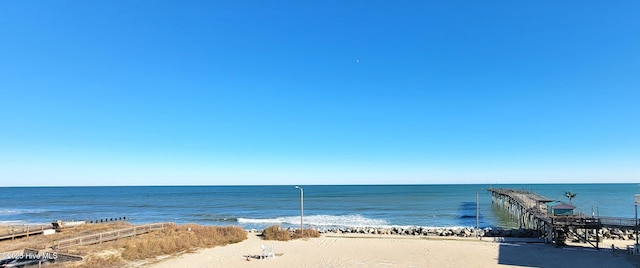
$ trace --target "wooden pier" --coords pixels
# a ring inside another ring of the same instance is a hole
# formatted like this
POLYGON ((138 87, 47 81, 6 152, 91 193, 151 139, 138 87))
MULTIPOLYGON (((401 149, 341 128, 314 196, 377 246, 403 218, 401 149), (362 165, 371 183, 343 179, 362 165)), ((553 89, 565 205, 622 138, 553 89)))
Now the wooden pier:
POLYGON ((537 230, 552 221, 547 215, 546 210, 546 203, 552 202, 552 200, 531 192, 516 189, 496 188, 491 188, 487 190, 490 191, 492 195, 492 204, 504 209, 511 215, 514 220, 518 222, 520 228, 533 229, 537 230))
POLYGON ((489 188, 488 190, 492 196, 492 204, 507 211, 514 221, 519 222, 519 228, 537 230, 540 237, 544 237, 546 242, 552 242, 563 245, 568 234, 572 233, 576 234, 579 229, 584 230, 584 237, 579 238, 584 242, 587 242, 599 249, 599 234, 602 227, 631 230, 636 230, 638 226, 635 219, 625 218, 602 217, 586 216, 581 214, 567 215, 550 215, 547 204, 554 201, 532 192, 517 189, 497 188, 489 188), (589 233, 595 233, 595 240, 588 238, 589 233))
MULTIPOLYGON (((537 230, 540 237, 544 237, 547 243, 553 242, 559 245, 564 245, 568 233, 575 229, 595 230, 596 238, 594 247, 599 248, 597 235, 602 227, 599 218, 591 217, 585 217, 578 215, 566 215, 558 216, 550 215, 547 208, 547 204, 554 201, 532 192, 515 189, 497 188, 489 188, 488 190, 491 194, 492 204, 506 210, 513 219, 519 223, 520 228, 537 230)), ((589 239, 585 237, 585 242, 591 243, 589 239)))

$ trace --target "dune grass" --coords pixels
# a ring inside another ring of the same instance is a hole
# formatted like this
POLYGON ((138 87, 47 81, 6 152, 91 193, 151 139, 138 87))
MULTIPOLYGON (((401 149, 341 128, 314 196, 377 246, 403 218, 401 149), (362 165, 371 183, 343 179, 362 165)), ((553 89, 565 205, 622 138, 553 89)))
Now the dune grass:
POLYGON ((299 229, 297 230, 295 230, 292 236, 292 239, 306 238, 313 237, 320 237, 320 233, 317 230, 313 229, 304 229, 304 230, 303 234, 299 229))
POLYGON ((263 230, 262 235, 265 240, 287 241, 291 239, 291 235, 289 230, 281 229, 278 225, 274 225, 266 228, 263 230))
POLYGON ((190 252, 199 248, 205 248, 225 245, 233 243, 237 243, 247 239, 247 235, 246 231, 239 227, 230 227, 202 226, 193 224, 181 225, 171 224, 163 230, 142 235, 137 239, 122 242, 123 251, 121 255, 124 260, 136 260, 172 254, 185 251, 190 252))
POLYGON ((179 225, 171 223, 162 230, 152 232, 111 242, 95 245, 87 246, 83 248, 83 252, 90 252, 82 262, 64 264, 64 267, 74 267, 78 268, 91 267, 120 267, 127 266, 136 261, 142 261, 165 255, 171 255, 184 252, 192 252, 200 248, 207 248, 241 242, 247 238, 247 233, 243 228, 232 226, 225 227, 213 226, 202 226, 194 224, 179 225))
POLYGON ((265 240, 288 241, 292 239, 296 239, 312 237, 319 237, 320 233, 314 229, 304 229, 304 233, 299 229, 292 232, 288 230, 280 228, 277 224, 264 229, 262 235, 265 240))
POLYGON ((119 267, 125 266, 125 262, 120 256, 116 255, 92 255, 80 263, 70 263, 64 267, 87 268, 94 268, 98 267, 102 268, 119 267))

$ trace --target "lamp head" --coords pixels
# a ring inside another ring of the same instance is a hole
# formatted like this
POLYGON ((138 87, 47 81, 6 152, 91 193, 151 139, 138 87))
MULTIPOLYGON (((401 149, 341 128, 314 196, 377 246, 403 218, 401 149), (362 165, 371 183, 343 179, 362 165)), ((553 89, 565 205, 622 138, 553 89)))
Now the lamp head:
POLYGON ((299 186, 295 186, 296 189, 300 189, 300 187, 299 186))

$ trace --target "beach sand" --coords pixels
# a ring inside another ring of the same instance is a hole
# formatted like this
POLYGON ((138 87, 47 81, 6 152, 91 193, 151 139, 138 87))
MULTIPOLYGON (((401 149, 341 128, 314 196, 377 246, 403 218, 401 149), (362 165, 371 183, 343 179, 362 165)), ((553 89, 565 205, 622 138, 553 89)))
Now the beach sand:
MULTIPOLYGON (((146 265, 146 267, 162 268, 177 267, 620 267, 636 267, 639 256, 629 255, 619 250, 615 255, 609 250, 596 250, 587 245, 566 247, 555 247, 549 244, 533 243, 524 239, 510 239, 499 242, 491 238, 475 239, 442 239, 433 237, 374 235, 348 235, 326 234, 319 238, 289 241, 264 241, 254 233, 250 233, 248 239, 240 243, 207 249, 174 257, 168 257, 156 263, 146 265), (248 255, 257 255, 261 253, 261 244, 272 245, 277 256, 265 260, 242 257, 248 255)), ((624 248, 625 243, 618 243, 617 247, 624 248)), ((605 241, 601 246, 612 244, 605 241)))

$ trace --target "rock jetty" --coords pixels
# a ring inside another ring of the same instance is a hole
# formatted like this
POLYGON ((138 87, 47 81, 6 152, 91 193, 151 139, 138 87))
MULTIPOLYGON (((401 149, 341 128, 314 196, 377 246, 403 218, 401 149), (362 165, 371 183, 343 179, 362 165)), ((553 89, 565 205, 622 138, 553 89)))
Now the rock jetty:
MULTIPOLYGON (((475 237, 476 235, 475 228, 439 228, 417 227, 393 227, 385 228, 363 227, 358 227, 356 228, 331 228, 317 230, 321 233, 355 234, 397 235, 416 236, 435 236, 458 237, 475 237)), ((527 229, 512 229, 490 228, 482 228, 484 229, 479 229, 477 235, 481 237, 539 237, 538 231, 527 229)))
MULTIPOLYGON (((321 233, 352 234, 396 235, 415 236, 432 236, 455 237, 476 237, 475 228, 440 228, 418 227, 390 227, 386 228, 366 227, 345 228, 335 228, 317 229, 321 233)), ((535 238, 544 237, 544 234, 532 229, 523 229, 483 228, 478 230, 478 237, 506 237, 535 238)), ((635 239, 635 233, 631 230, 625 230, 610 228, 603 228, 599 230, 598 236, 601 238, 623 240, 628 240, 635 239)), ((576 241, 585 236, 584 230, 580 229, 571 230, 571 235, 567 238, 576 241)), ((594 238, 596 235, 595 230, 590 230, 589 237, 594 238)))

